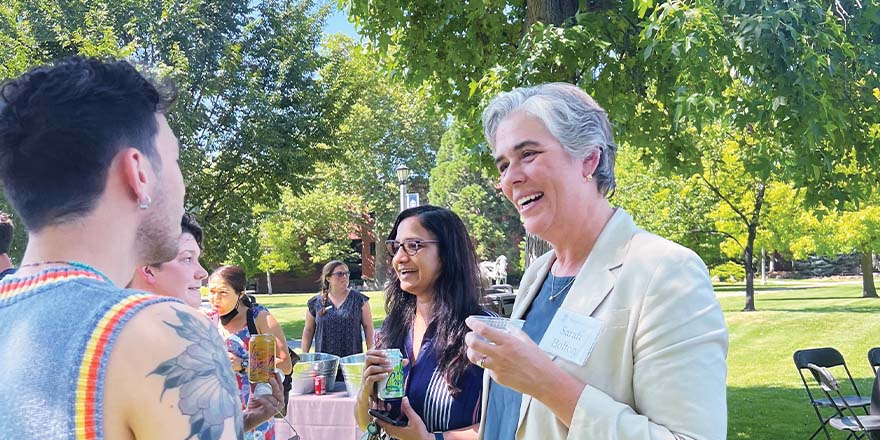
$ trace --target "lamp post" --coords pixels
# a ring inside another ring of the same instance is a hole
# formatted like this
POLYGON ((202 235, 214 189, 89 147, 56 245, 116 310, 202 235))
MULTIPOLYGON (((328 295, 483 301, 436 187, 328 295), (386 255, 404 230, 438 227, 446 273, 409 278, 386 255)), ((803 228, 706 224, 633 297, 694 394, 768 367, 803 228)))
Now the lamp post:
POLYGON ((400 192, 400 211, 406 210, 406 183, 409 176, 410 172, 409 168, 402 164, 396 168, 396 175, 398 180, 400 192))

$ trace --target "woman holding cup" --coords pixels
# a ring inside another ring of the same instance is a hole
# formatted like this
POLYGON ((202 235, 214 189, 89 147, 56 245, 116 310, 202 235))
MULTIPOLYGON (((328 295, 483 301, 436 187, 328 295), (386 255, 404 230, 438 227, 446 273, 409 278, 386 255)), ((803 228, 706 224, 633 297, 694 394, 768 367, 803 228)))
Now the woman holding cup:
POLYGON ((473 245, 460 218, 448 209, 431 206, 420 206, 400 212, 386 243, 394 274, 386 284, 386 318, 377 339, 377 349, 367 351, 363 382, 356 409, 356 417, 361 428, 366 430, 372 419, 369 409, 386 410, 390 407, 373 393, 375 383, 382 386, 379 394, 388 396, 386 385, 395 386, 403 373, 404 396, 400 404, 400 413, 408 419, 405 426, 396 426, 380 419, 375 422, 390 435, 402 440, 441 438, 477 438, 482 370, 468 361, 463 339, 468 330, 464 321, 470 315, 490 315, 479 306, 479 269, 473 245), (395 369, 397 350, 401 356, 400 371, 395 369))
POLYGON ((517 89, 495 97, 483 114, 484 132, 494 155, 503 193, 517 207, 527 231, 549 242, 555 248, 531 264, 522 279, 511 317, 525 319, 523 331, 502 332, 472 320, 467 320, 474 332, 466 337, 469 359, 486 369, 481 437, 487 440, 531 439, 725 439, 727 426, 725 389, 728 333, 705 266, 694 252, 638 228, 623 209, 611 207, 607 197, 615 189, 614 168, 616 150, 608 117, 592 98, 574 85, 557 83, 517 89))

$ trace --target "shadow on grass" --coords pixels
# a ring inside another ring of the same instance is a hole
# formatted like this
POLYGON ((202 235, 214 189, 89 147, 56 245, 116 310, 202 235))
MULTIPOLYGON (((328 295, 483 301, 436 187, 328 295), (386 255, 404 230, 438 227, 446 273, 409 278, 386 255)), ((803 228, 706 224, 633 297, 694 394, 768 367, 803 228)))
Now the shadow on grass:
POLYGON ((802 389, 773 387, 727 387, 728 411, 728 439, 752 439, 756 440, 773 439, 806 439, 818 426, 818 421, 809 402, 806 392, 802 389))
MULTIPOLYGON (((860 297, 847 296, 827 297, 818 297, 804 296, 802 297, 792 297, 774 298, 770 297, 761 299, 765 302, 786 301, 802 301, 825 300, 841 300, 864 299, 860 297)), ((880 307, 880 304, 877 306, 880 307)))
POLYGON ((827 313, 848 313, 871 314, 875 314, 880 313, 880 303, 877 307, 857 306, 848 306, 842 305, 838 306, 818 307, 806 307, 800 308, 794 307, 790 308, 780 307, 762 307, 759 302, 758 309, 762 311, 788 312, 807 313, 818 313, 822 314, 827 313))
MULTIPOLYGON (((768 292, 810 289, 812 287, 804 286, 776 286, 772 285, 764 286, 759 286, 755 285, 753 289, 757 292, 768 291, 768 292)), ((745 291, 745 285, 732 285, 718 286, 714 286, 714 291, 718 292, 745 291)))
MULTIPOLYGON (((728 439, 807 439, 819 426, 819 421, 811 405, 806 391, 802 388, 762 387, 729 387, 727 389, 728 413, 728 439)), ((861 392, 870 391, 872 385, 869 379, 856 378, 857 384, 861 392)), ((828 429, 832 439, 845 439, 846 435, 829 427, 828 429)), ((822 411, 828 417, 832 412, 822 411)), ((816 439, 825 438, 821 433, 816 439)))

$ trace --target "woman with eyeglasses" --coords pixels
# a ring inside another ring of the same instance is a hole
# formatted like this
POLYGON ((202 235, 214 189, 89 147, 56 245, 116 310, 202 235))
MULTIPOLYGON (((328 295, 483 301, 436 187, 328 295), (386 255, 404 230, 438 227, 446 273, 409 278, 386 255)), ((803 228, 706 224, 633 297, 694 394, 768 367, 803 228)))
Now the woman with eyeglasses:
POLYGON ((346 264, 338 260, 332 260, 323 267, 320 281, 320 293, 309 299, 307 304, 306 321, 302 341, 302 353, 308 353, 314 343, 315 351, 343 357, 363 352, 364 337, 368 349, 373 348, 373 322, 367 296, 349 288, 349 270, 346 264))
MULTIPOLYGON (((464 322, 469 315, 490 315, 479 306, 479 267, 472 242, 461 219, 450 210, 432 206, 409 208, 400 213, 386 241, 386 246, 393 270, 386 286, 386 318, 377 338, 377 349, 400 349, 404 358, 405 396, 400 405, 400 412, 408 418, 407 426, 394 426, 378 419, 376 423, 390 435, 401 440, 435 438, 458 439, 476 439, 479 421, 482 369, 470 363, 467 358, 463 336, 469 331, 464 322)), ((356 419, 363 430, 372 420, 368 409, 389 409, 375 400, 374 384, 387 377, 391 370, 382 351, 371 350, 367 352, 363 382, 356 409, 356 419)))

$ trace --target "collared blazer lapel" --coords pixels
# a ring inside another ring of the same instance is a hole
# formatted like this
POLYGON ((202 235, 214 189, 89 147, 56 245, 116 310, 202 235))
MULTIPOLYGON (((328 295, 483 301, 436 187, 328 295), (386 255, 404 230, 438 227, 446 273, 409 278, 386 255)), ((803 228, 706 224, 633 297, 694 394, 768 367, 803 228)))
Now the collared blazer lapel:
MULTIPOLYGON (((578 273, 570 290, 559 308, 585 316, 591 316, 613 290, 616 280, 617 269, 621 268, 632 238, 638 229, 627 212, 621 209, 617 209, 607 223, 578 273)), ((538 293, 556 258, 555 252, 551 250, 543 261, 530 285, 526 296, 515 304, 512 317, 521 318, 526 312, 538 293)), ((523 394, 518 423, 518 431, 523 422, 533 399, 531 395, 523 394)), ((555 363, 557 356, 548 354, 555 363)))
MULTIPOLYGON (((560 307, 585 316, 591 316, 613 290, 617 275, 617 270, 622 266, 632 238, 638 230, 630 215, 618 207, 614 214, 603 229, 593 248, 579 271, 571 288, 560 307)), ((518 293, 511 317, 522 319, 539 292, 547 275, 556 259, 555 251, 551 250, 539 258, 532 264, 536 266, 534 271, 527 270, 520 285, 526 289, 518 293)), ((482 413, 480 435, 482 439, 483 425, 487 407, 490 377, 487 371, 483 379, 482 413)), ((518 430, 522 423, 532 400, 532 396, 524 394, 519 415, 518 430)), ((551 359, 556 360, 556 356, 551 355, 551 359)))

